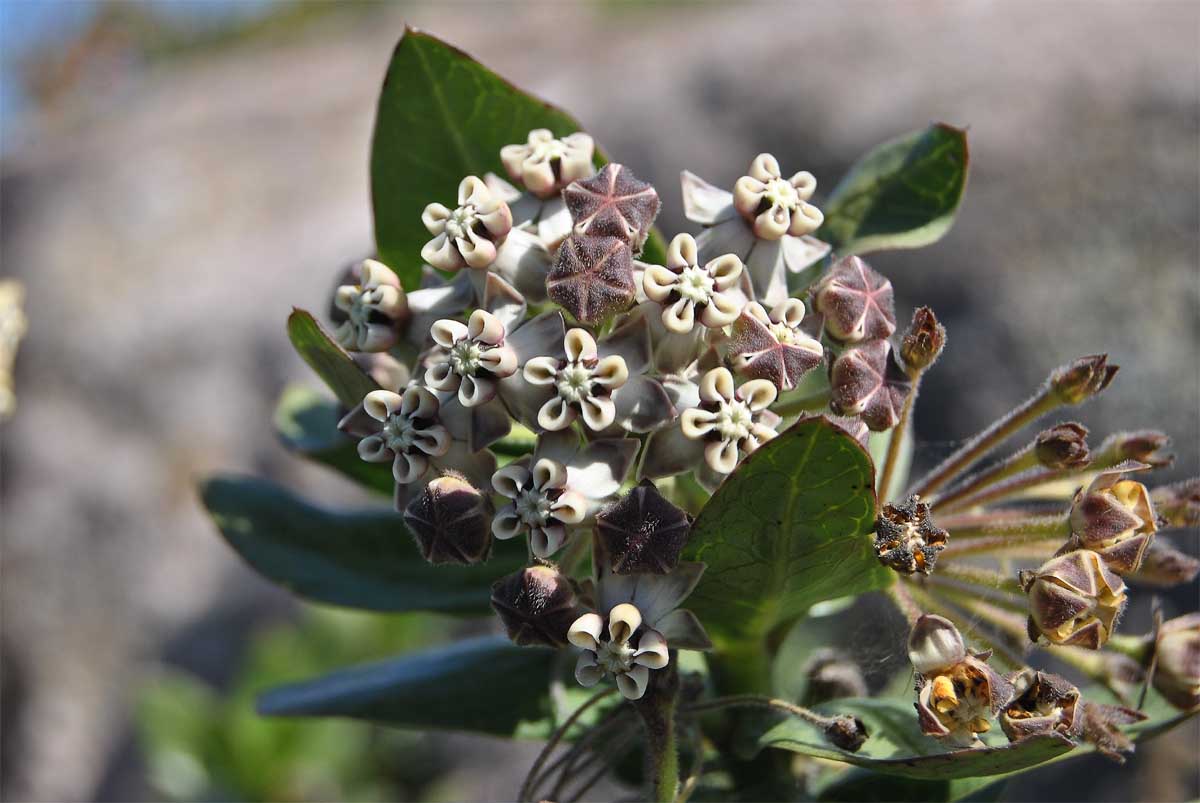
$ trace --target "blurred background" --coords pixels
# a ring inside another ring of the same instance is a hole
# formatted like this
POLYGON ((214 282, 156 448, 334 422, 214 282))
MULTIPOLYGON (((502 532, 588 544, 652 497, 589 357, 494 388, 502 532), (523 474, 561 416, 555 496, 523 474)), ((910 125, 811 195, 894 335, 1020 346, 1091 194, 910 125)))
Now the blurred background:
MULTIPOLYGON (((728 187, 758 151, 774 151, 787 170, 812 170, 827 193, 853 160, 874 144, 937 120, 969 126, 973 165, 966 198, 953 231, 935 247, 871 259, 896 285, 900 318, 925 302, 948 324, 951 345, 924 387, 917 420, 918 460, 928 464, 1029 393, 1053 365, 1103 349, 1123 368, 1112 389, 1077 415, 1099 436, 1118 429, 1158 427, 1174 435, 1179 461, 1161 480, 1196 475, 1200 461, 1200 163, 1200 3, 552 3, 19 2, 0 0, 0 273, 23 282, 28 329, 15 366, 16 413, 2 426, 2 796, 5 800, 308 799, 505 799, 537 748, 459 737, 386 733, 352 723, 262 722, 251 711, 254 689, 446 638, 452 626, 427 618, 367 616, 301 607, 246 569, 220 540, 196 502, 196 479, 220 469, 263 473, 329 504, 363 501, 345 481, 288 457, 272 436, 270 412, 285 382, 317 383, 288 347, 283 324, 291 304, 321 310, 337 267, 372 250, 367 161, 374 102, 392 48, 407 20, 461 46, 512 81, 573 111, 610 154, 659 186, 664 232, 684 229, 676 177, 683 167, 728 187)), ((1007 799, 1190 800, 1200 794, 1195 725, 1141 748, 1122 772, 1093 757, 1026 775, 1006 790, 1007 799)), ((1195 582, 1166 599, 1167 615, 1196 607, 1195 582)), ((1133 631, 1148 622, 1142 607, 1128 617, 1133 631)))

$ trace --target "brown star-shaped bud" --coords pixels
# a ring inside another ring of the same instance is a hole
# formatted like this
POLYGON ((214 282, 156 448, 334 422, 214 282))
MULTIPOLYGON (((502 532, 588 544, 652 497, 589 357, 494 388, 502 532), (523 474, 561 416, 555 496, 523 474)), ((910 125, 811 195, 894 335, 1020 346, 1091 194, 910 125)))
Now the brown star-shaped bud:
POLYGON ((632 262, 632 254, 628 244, 620 238, 608 236, 588 236, 572 235, 560 247, 556 256, 555 263, 546 280, 547 291, 550 298, 569 312, 578 320, 585 323, 595 323, 628 308, 633 301, 636 291, 632 262))
POLYGON ((492 587, 491 605, 502 621, 511 640, 519 646, 533 645, 564 646, 571 625, 579 615, 580 611, 574 588, 569 579, 552 567, 538 565, 528 567, 498 580, 492 587))
POLYGON ((927 575, 932 574, 938 553, 947 546, 948 532, 938 527, 930 518, 930 504, 921 501, 919 495, 911 495, 908 500, 900 504, 886 504, 877 519, 875 534, 875 549, 880 562, 904 574, 921 573, 927 575))
POLYGON ((900 349, 900 355, 906 367, 913 372, 922 372, 935 362, 944 347, 946 339, 946 332, 931 309, 927 307, 920 307, 914 313, 910 328, 904 336, 900 349))
POLYGON ((1078 423, 1066 421, 1039 433, 1035 440, 1035 450, 1038 461, 1044 467, 1057 470, 1087 466, 1091 458, 1087 442, 1088 428, 1078 423))
POLYGON ((596 546, 600 557, 615 574, 666 574, 676 567, 690 531, 691 522, 687 514, 662 496, 650 480, 646 480, 596 516, 596 546))
POLYGON ((824 325, 829 334, 842 341, 856 342, 890 337, 896 327, 892 286, 890 281, 872 269, 867 263, 857 256, 849 256, 837 261, 815 292, 815 307, 824 317, 824 325))
POLYGON ((490 507, 487 499, 464 478, 455 474, 448 474, 431 481, 422 492, 411 500, 404 512, 404 519, 425 559, 434 564, 448 563, 473 564, 485 561, 490 555, 493 542, 490 507))
POLYGON ((898 421, 903 404, 911 388, 911 381, 895 360, 890 344, 887 340, 872 340, 845 351, 835 359, 830 371, 832 409, 836 414, 860 417, 872 431, 884 431, 894 426, 898 421))
POLYGON ((659 198, 653 186, 639 179, 627 168, 620 164, 610 163, 590 179, 574 181, 563 190, 563 197, 575 225, 574 230, 577 234, 618 237, 634 248, 640 249, 659 210, 659 198))
POLYGON ((1078 405, 1102 391, 1110 384, 1118 371, 1118 366, 1107 364, 1107 354, 1098 354, 1080 358, 1055 370, 1049 380, 1051 390, 1063 404, 1078 405))
POLYGON ((793 389, 801 377, 823 361, 824 353, 822 345, 800 329, 805 307, 798 299, 786 299, 769 313, 757 302, 748 303, 733 324, 728 347, 735 368, 745 376, 769 380, 782 390, 793 389))

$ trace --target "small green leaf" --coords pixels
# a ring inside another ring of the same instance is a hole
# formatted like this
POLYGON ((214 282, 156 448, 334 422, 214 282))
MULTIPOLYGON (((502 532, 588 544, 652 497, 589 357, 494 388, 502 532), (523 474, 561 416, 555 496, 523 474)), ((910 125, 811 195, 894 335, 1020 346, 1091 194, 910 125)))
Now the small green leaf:
POLYGON ((516 646, 501 638, 484 637, 417 654, 340 671, 321 678, 272 690, 259 697, 259 712, 266 715, 347 717, 405 728, 463 730, 506 736, 514 735, 524 723, 545 719, 549 712, 548 690, 551 668, 557 652, 547 649, 516 646))
POLYGON ((917 248, 936 242, 949 230, 966 186, 969 161, 966 130, 939 123, 878 146, 857 162, 834 190, 824 206, 825 221, 817 236, 831 243, 841 255, 891 249, 917 248))
POLYGON ((518 89, 463 52, 422 31, 408 28, 393 54, 379 99, 371 153, 371 186, 377 248, 381 259, 395 270, 408 290, 418 286, 422 262, 418 254, 430 236, 421 221, 421 213, 429 202, 452 203, 462 177, 495 172, 504 175, 498 152, 505 145, 525 142, 531 129, 547 128, 560 137, 582 130, 581 125, 565 112, 518 89))
POLYGON ((394 481, 389 463, 368 463, 359 457, 354 439, 337 430, 336 426, 343 410, 337 403, 303 386, 293 385, 285 388, 275 410, 274 421, 277 434, 287 448, 309 459, 327 466, 372 490, 391 495, 394 488, 394 481))
POLYGON ((220 476, 209 480, 201 487, 202 499, 224 537, 248 564, 269 579, 310 600, 349 607, 383 611, 428 611, 482 616, 490 611, 490 587, 494 580, 524 565, 525 551, 501 544, 487 564, 473 566, 429 565, 420 556, 400 515, 389 511, 336 512, 311 505, 290 492, 264 480, 248 477, 220 476))
POLYGON ((761 641, 771 630, 798 617, 817 602, 885 587, 893 577, 875 558, 869 536, 875 518, 874 471, 870 457, 853 438, 820 416, 803 419, 752 454, 721 486, 698 515, 688 548, 688 559, 706 562, 707 570, 686 605, 697 614, 718 646, 761 641))
POLYGON ((359 404, 368 393, 379 388, 378 384, 357 365, 346 352, 333 342, 323 328, 309 312, 294 308, 287 325, 288 335, 296 351, 321 378, 345 407, 351 408, 359 404))

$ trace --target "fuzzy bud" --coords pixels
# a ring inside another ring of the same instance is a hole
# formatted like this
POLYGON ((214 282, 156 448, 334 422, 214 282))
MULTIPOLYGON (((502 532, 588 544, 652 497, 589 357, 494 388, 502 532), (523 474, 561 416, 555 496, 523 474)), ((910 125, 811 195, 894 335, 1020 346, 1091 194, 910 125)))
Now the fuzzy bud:
POLYGON ((903 574, 921 573, 927 575, 932 574, 938 553, 945 548, 948 538, 948 532, 936 526, 930 516, 930 504, 921 501, 919 495, 913 495, 903 504, 885 504, 876 520, 875 543, 876 554, 881 563, 903 574))
POLYGON ((908 332, 904 335, 900 350, 901 359, 910 371, 916 373, 922 372, 934 363, 944 348, 946 337, 946 330, 929 307, 920 307, 915 312, 908 332))
POLYGON ((1159 538, 1151 543, 1143 555, 1142 563, 1133 576, 1139 583, 1157 587, 1168 587, 1191 582, 1200 571, 1200 560, 1177 549, 1159 538))
POLYGON ((1035 642, 1039 635, 1056 644, 1073 645, 1095 650, 1107 642, 1126 603, 1125 583, 1110 570, 1098 554, 1088 549, 1079 549, 1051 559, 1036 570, 1020 572, 1020 581, 1030 600, 1029 636, 1035 642))
POLYGON ((1107 388, 1119 370, 1119 366, 1107 364, 1107 354, 1100 354, 1082 357, 1055 370, 1048 380, 1051 391, 1063 405, 1078 405, 1107 388))
POLYGON ((636 291, 630 246, 622 238, 608 236, 587 236, 573 235, 562 244, 557 252, 554 265, 547 277, 546 284, 549 297, 569 312, 578 320, 585 323, 595 323, 628 308, 634 299, 636 291))
POLYGON ((430 482, 423 491, 410 501, 404 512, 404 519, 426 561, 435 564, 449 563, 472 564, 485 562, 490 555, 493 542, 490 505, 487 499, 462 476, 449 473, 430 482))
POLYGON ((901 410, 911 388, 911 382, 901 367, 897 364, 889 342, 885 340, 871 340, 845 351, 834 360, 830 370, 831 394, 831 406, 836 414, 860 417, 872 431, 884 431, 898 424, 901 410))
POLYGON ((563 197, 574 223, 574 232, 579 235, 617 237, 636 250, 640 249, 659 210, 660 203, 658 195, 653 186, 639 179, 625 166, 610 162, 598 173, 588 180, 578 180, 567 186, 563 192, 563 197))
POLYGON ((1114 456, 1120 460, 1130 460, 1146 464, 1153 468, 1168 467, 1174 463, 1175 455, 1168 451, 1171 444, 1170 438, 1163 432, 1151 430, 1114 434, 1107 439, 1101 448, 1114 451, 1114 456))
POLYGON ((824 316, 824 325, 829 334, 841 341, 852 342, 889 338, 896 328, 892 283, 871 268, 867 263, 857 256, 848 256, 835 263, 830 272, 821 282, 815 293, 815 309, 824 316))
POLYGON ((604 562, 614 574, 665 574, 677 567, 680 555, 689 535, 691 523, 687 514, 662 496, 650 480, 645 480, 596 516, 596 547, 604 562))
POLYGON ((860 718, 846 715, 834 717, 823 729, 824 737, 833 745, 848 752, 857 752, 863 745, 869 736, 868 730, 860 718))
POLYGON ((1013 742, 1035 735, 1056 732, 1071 738, 1077 738, 1082 728, 1082 712, 1079 705, 1081 693, 1074 685, 1060 676, 1026 668, 1010 678, 1014 688, 1014 696, 1001 711, 999 721, 1006 736, 1013 742))
POLYGON ((1200 613, 1192 613, 1167 621, 1158 629, 1155 647, 1157 661, 1153 682, 1156 689, 1175 707, 1187 711, 1200 708, 1200 613))
POLYGON ((1070 516, 1072 544, 1097 552, 1111 570, 1122 575, 1136 571, 1157 529, 1157 517, 1148 491, 1142 483, 1122 478, 1120 471, 1106 471, 1097 476, 1088 488, 1076 494, 1070 516))
POLYGON ((1152 500, 1158 514, 1163 522, 1163 527, 1194 527, 1200 524, 1200 478, 1194 478, 1167 486, 1156 488, 1152 494, 1152 500))
POLYGON ((561 647, 567 643, 568 631, 580 612, 574 589, 569 579, 550 566, 537 565, 528 567, 498 580, 492 587, 491 604, 503 623, 510 639, 519 646, 542 645, 561 647))
POLYGON ((1056 425, 1038 434, 1035 440, 1035 447, 1036 456, 1041 466, 1054 470, 1083 467, 1089 464, 1091 458, 1087 442, 1088 429, 1080 423, 1068 422, 1056 425))

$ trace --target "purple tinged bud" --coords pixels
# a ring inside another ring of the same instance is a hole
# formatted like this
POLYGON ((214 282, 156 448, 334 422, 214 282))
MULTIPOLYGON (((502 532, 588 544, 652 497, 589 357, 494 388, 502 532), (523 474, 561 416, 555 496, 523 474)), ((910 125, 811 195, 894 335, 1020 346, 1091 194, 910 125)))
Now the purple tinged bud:
POLYGON ((944 348, 946 337, 946 330, 929 307, 920 307, 915 312, 908 332, 904 335, 900 350, 900 356, 910 372, 918 373, 924 371, 934 363, 944 348))
POLYGON ((1140 583, 1157 587, 1168 587, 1191 582, 1200 571, 1200 560, 1175 548, 1160 538, 1150 543, 1142 558, 1142 563, 1133 576, 1140 583))
POLYGON ((687 514, 662 496, 650 481, 646 480, 596 516, 596 546, 600 555, 614 574, 667 574, 677 566, 680 555, 689 535, 691 523, 687 514))
POLYGON ((1157 660, 1153 683, 1156 689, 1175 707, 1185 711, 1190 711, 1200 708, 1200 613, 1192 613, 1165 622, 1158 630, 1155 648, 1157 660))
POLYGON ((550 566, 537 565, 528 567, 498 580, 492 587, 491 604, 503 623, 510 639, 519 646, 540 645, 559 647, 566 645, 569 628, 579 615, 580 609, 571 580, 550 566))
POLYGON ((825 328, 836 339, 847 342, 882 339, 890 337, 896 328, 892 285, 889 280, 879 274, 858 256, 848 256, 835 263, 830 272, 821 282, 815 293, 815 309, 823 315, 825 328))
POLYGON ((1041 466, 1054 470, 1084 467, 1090 462, 1091 458, 1087 441, 1088 429, 1080 423, 1068 422, 1056 425, 1038 434, 1035 440, 1035 447, 1036 456, 1041 466))
POLYGON ((831 407, 836 414, 860 417, 872 431, 885 431, 898 423, 902 407, 911 389, 911 382, 903 370, 896 362, 889 342, 885 340, 872 340, 845 351, 834 360, 830 371, 831 393, 831 407))
POLYGON ((659 210, 660 203, 658 195, 652 185, 639 179, 624 165, 610 163, 590 179, 574 181, 563 190, 563 197, 574 223, 574 231, 577 235, 615 237, 639 251, 659 210))
POLYGON ((423 491, 411 500, 404 511, 405 522, 412 533, 423 558, 433 564, 451 563, 468 565, 484 562, 490 557, 493 541, 491 526, 491 512, 489 500, 460 475, 449 473, 430 482, 423 491))
POLYGON ((1087 489, 1076 495, 1070 515, 1072 538, 1071 544, 1096 551, 1113 572, 1123 575, 1137 571, 1157 529, 1157 516, 1148 491, 1144 485, 1133 480, 1123 479, 1120 471, 1106 471, 1097 476, 1087 489))
POLYGON ((1200 478, 1193 478, 1172 485, 1156 488, 1152 493, 1152 500, 1164 528, 1171 527, 1194 527, 1200 524, 1200 478))
POLYGON ((930 504, 921 501, 919 495, 912 495, 904 503, 884 505, 876 521, 875 540, 876 553, 881 563, 903 574, 921 573, 927 575, 932 574, 938 553, 945 548, 948 540, 948 533, 933 522, 930 515, 930 504))
POLYGON ((1078 646, 1096 651, 1107 642, 1126 603, 1126 587, 1121 578, 1111 571, 1097 553, 1086 549, 1079 549, 1051 559, 1036 570, 1020 572, 1020 581, 1029 598, 1030 606, 1029 635, 1034 642, 1040 634, 1052 643, 1078 646))
POLYGON ((1175 455, 1168 451, 1172 440, 1163 432, 1151 430, 1115 434, 1110 437, 1105 445, 1113 448, 1121 459, 1144 463, 1153 468, 1168 467, 1174 463, 1175 455))
POLYGON ((609 236, 582 236, 577 234, 568 238, 558 249, 554 265, 546 279, 547 292, 550 298, 569 312, 578 320, 585 323, 595 323, 626 309, 632 304, 636 293, 631 251, 628 244, 620 238, 609 236))
POLYGON ((1107 388, 1119 370, 1118 366, 1108 364, 1106 353, 1082 357, 1055 370, 1049 378, 1049 386, 1055 397, 1064 405, 1078 405, 1107 388))

